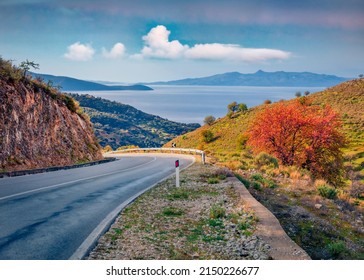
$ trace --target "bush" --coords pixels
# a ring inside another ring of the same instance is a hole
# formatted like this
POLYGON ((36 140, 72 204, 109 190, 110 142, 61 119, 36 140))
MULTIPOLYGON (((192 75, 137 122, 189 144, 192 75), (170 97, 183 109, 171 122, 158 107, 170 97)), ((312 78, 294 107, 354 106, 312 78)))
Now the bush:
POLYGON ((240 112, 244 112, 248 110, 248 108, 246 104, 242 103, 238 105, 238 111, 240 112))
POLYGON ((216 118, 214 116, 210 115, 208 116, 206 116, 204 120, 204 123, 208 125, 211 125, 215 122, 216 118))
POLYGON ((341 130, 341 123, 339 115, 328 106, 323 106, 308 104, 308 100, 303 103, 297 100, 286 102, 280 102, 271 106, 267 106, 259 113, 255 117, 247 132, 249 139, 247 145, 251 147, 255 153, 264 152, 274 155, 284 165, 301 167, 310 171, 314 178, 326 178, 331 184, 339 185, 342 181, 344 169, 343 166, 343 153, 342 149, 347 143, 346 137, 341 130))
POLYGON ((345 244, 343 241, 335 241, 337 242, 329 243, 327 246, 327 248, 332 256, 336 258, 347 251, 345 244))
POLYGON ((224 218, 226 214, 226 210, 222 207, 220 205, 216 205, 216 204, 212 206, 210 210, 210 217, 211 219, 215 219, 224 218))
POLYGON ((202 132, 203 140, 205 143, 209 143, 212 142, 213 138, 214 140, 214 136, 213 132, 210 131, 210 130, 206 130, 202 132))
POLYGON ((238 106, 237 102, 233 101, 235 102, 230 103, 227 107, 228 108, 228 112, 236 112, 238 110, 238 106))
POLYGON ((253 181, 251 184, 252 188, 256 190, 261 191, 262 189, 262 187, 260 183, 253 181))
POLYGON ((251 175, 251 179, 255 180, 256 181, 263 181, 264 180, 264 176, 263 178, 262 174, 258 173, 254 173, 256 174, 251 175))
POLYGON ((255 159, 255 162, 259 167, 264 166, 271 166, 275 168, 278 168, 279 166, 278 160, 274 157, 269 155, 269 154, 262 152, 260 153, 259 153, 255 159))
POLYGON ((334 188, 328 185, 321 185, 317 187, 317 189, 320 195, 325 198, 330 199, 335 199, 337 196, 337 190, 334 188))
POLYGON ((265 104, 267 105, 272 103, 272 101, 270 100, 265 100, 264 103, 265 104))

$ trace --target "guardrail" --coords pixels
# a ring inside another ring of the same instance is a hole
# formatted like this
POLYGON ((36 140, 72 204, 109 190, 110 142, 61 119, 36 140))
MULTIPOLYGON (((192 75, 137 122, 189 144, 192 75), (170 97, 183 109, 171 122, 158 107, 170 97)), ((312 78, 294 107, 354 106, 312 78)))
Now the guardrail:
POLYGON ((151 151, 170 152, 176 153, 178 152, 183 153, 196 154, 200 154, 202 163, 205 164, 205 152, 201 150, 196 149, 176 148, 134 148, 130 149, 126 149, 109 152, 111 154, 123 153, 132 152, 147 152, 151 151))

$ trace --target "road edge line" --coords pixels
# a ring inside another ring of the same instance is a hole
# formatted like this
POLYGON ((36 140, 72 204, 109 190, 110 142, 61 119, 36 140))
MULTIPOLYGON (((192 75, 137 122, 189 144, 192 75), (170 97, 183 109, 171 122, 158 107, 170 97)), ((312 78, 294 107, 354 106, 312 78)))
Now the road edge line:
MULTIPOLYGON (((140 196, 158 184, 162 182, 175 175, 176 174, 172 173, 149 187, 130 198, 117 207, 110 213, 106 216, 102 222, 97 226, 85 240, 71 256, 68 260, 81 260, 85 258, 92 250, 101 236, 106 233, 123 209, 125 208, 133 202, 140 196)), ((192 160, 193 159, 192 163, 180 170, 184 170, 192 166, 196 162, 196 158, 191 155, 192 160)))

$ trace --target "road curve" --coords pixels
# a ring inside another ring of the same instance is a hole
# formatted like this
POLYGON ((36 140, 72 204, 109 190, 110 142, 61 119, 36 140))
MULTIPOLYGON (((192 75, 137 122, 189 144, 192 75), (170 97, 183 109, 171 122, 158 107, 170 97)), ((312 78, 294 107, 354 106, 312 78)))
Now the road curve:
POLYGON ((43 260, 54 259, 58 260, 67 259, 78 259, 82 257, 117 215, 120 210, 138 195, 165 178, 173 174, 175 170, 174 161, 179 158, 182 169, 194 162, 192 157, 177 155, 169 155, 123 155, 116 161, 94 166, 53 172, 0 179, 0 259, 36 259, 43 260))

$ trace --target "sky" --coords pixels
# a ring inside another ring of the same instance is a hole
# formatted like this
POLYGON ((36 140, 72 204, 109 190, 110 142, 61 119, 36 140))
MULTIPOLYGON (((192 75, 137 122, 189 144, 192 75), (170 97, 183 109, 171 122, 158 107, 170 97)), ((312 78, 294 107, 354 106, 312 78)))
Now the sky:
POLYGON ((269 0, 185 0, 181 1, 167 0, 100 0, 0 0, 0 56, 4 59, 13 60, 15 65, 27 59, 40 64, 39 73, 68 76, 87 80, 129 83, 163 81, 194 77, 201 77, 228 72, 254 73, 259 70, 272 72, 276 71, 311 72, 329 74, 352 78, 364 73, 364 1, 360 0, 269 0))

